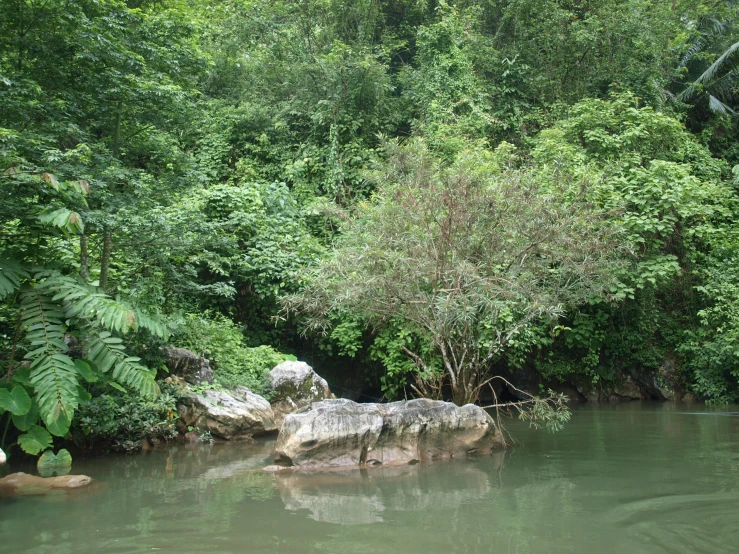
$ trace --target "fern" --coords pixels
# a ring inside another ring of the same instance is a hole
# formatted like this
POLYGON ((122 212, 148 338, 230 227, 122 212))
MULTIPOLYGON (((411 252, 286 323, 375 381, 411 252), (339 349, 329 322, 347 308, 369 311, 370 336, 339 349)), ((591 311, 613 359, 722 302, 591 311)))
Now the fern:
POLYGON ((99 325, 107 330, 124 334, 132 330, 145 328, 154 334, 162 338, 166 338, 167 334, 166 328, 143 311, 135 308, 126 302, 112 298, 98 289, 81 283, 70 277, 55 272, 47 277, 38 287, 53 294, 53 301, 62 301, 66 317, 71 318, 78 317, 88 319, 95 319, 99 325))
POLYGON ((23 293, 21 300, 22 318, 27 330, 26 337, 30 347, 24 358, 31 361, 30 372, 30 381, 33 387, 40 414, 47 426, 51 425, 62 417, 71 420, 79 402, 78 391, 78 373, 72 359, 65 354, 67 347, 64 338, 66 327, 61 319, 65 317, 58 304, 35 288, 23 293))
POLYGON ((23 280, 30 276, 21 268, 19 263, 15 260, 7 258, 0 258, 0 301, 19 288, 23 280))
POLYGON ((159 391, 152 372, 138 363, 140 359, 136 357, 128 357, 124 350, 121 339, 114 337, 108 331, 103 331, 88 343, 86 355, 87 359, 94 363, 100 372, 105 373, 112 371, 112 376, 114 380, 136 391, 143 396, 151 398, 157 395, 159 391))

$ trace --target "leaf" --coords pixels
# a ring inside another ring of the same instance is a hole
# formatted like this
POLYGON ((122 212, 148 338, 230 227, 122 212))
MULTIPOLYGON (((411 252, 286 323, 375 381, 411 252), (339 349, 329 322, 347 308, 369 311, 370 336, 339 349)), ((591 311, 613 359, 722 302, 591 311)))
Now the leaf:
POLYGON ((22 280, 31 277, 20 266, 19 262, 15 260, 3 257, 0 261, 0 300, 1 300, 19 288, 22 280))
POLYGON ((63 414, 60 414, 58 418, 50 422, 46 422, 46 428, 52 435, 60 437, 67 437, 71 423, 70 419, 63 414))
POLYGON ((117 383, 113 381, 109 381, 111 382, 108 382, 108 385, 117 390, 120 392, 125 393, 126 391, 126 389, 117 383))
POLYGON ((54 175, 50 173, 46 172, 44 172, 41 177, 43 181, 50 185, 53 189, 58 191, 59 189, 59 185, 58 181, 54 175))
POLYGON ((98 371, 102 373, 111 372, 113 378, 117 383, 109 382, 110 386, 125 393, 125 389, 119 385, 126 385, 146 398, 153 398, 160 392, 153 376, 147 368, 138 363, 139 359, 127 356, 119 338, 111 336, 109 332, 101 332, 98 337, 89 342, 86 357, 96 365, 98 371))
POLYGON ((28 387, 32 387, 32 384, 30 380, 30 367, 20 366, 13 375, 13 380, 18 383, 24 385, 28 387))
POLYGON ((39 421, 39 410, 36 402, 32 401, 31 409, 25 415, 13 415, 12 418, 13 423, 18 430, 26 432, 39 421))
POLYGON ((66 208, 59 208, 55 210, 47 209, 42 211, 38 217, 39 222, 52 225, 68 233, 80 233, 84 232, 84 224, 79 214, 66 208))
POLYGON ((78 387, 78 393, 80 402, 86 402, 92 399, 92 395, 81 385, 79 386, 78 387))
POLYGON ((34 388, 34 395, 39 407, 41 417, 47 425, 52 425, 62 414, 71 419, 79 402, 77 390, 79 373, 72 359, 63 352, 68 349, 64 339, 66 327, 60 318, 64 316, 59 310, 59 306, 46 296, 40 293, 37 286, 21 295, 21 310, 24 322, 27 326, 26 338, 31 347, 24 357, 31 361, 29 381, 34 388))
POLYGON ((25 453, 36 455, 52 446, 52 437, 47 430, 37 425, 33 425, 26 434, 24 434, 18 437, 18 443, 25 453))
POLYGON ((94 373, 89 363, 84 360, 80 359, 75 359, 74 362, 76 368, 80 375, 88 382, 93 383, 97 381, 97 377, 94 373))
POLYGON ((27 414, 31 408, 32 402, 30 397, 23 386, 17 385, 13 387, 12 391, 8 391, 7 389, 0 389, 0 407, 10 412, 14 415, 21 416, 27 414))
POLYGON ((40 474, 45 477, 49 477, 55 473, 58 475, 66 475, 71 468, 72 462, 71 454, 65 449, 60 449, 56 455, 50 450, 45 451, 38 460, 37 464, 37 468, 40 474))

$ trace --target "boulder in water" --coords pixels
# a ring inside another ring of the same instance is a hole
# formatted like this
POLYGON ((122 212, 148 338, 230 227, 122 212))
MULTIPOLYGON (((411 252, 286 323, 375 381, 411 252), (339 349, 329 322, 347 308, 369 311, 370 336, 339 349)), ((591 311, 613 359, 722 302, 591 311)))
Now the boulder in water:
POLYGON ((327 382, 321 377, 306 362, 292 361, 286 361, 274 367, 269 374, 272 391, 272 407, 279 427, 285 416, 318 401, 333 398, 327 382))
POLYGON ((488 454, 493 450, 506 447, 504 438, 491 416, 481 408, 470 404, 460 407, 448 402, 421 399, 383 404, 359 404, 344 398, 313 403, 310 408, 286 416, 278 436, 275 459, 278 464, 303 468, 379 465, 401 465, 438 459, 463 457, 474 454, 488 454))
POLYGON ((92 482, 92 478, 84 475, 69 475, 45 478, 20 472, 8 475, 0 479, 0 496, 35 495, 48 493, 54 490, 80 488, 88 485, 92 482))
POLYGON ((243 387, 238 387, 229 391, 206 390, 202 394, 190 393, 184 396, 177 405, 180 417, 179 424, 181 431, 185 432, 191 428, 199 432, 209 432, 215 437, 228 440, 243 439, 277 430, 274 414, 269 402, 264 398, 243 387))

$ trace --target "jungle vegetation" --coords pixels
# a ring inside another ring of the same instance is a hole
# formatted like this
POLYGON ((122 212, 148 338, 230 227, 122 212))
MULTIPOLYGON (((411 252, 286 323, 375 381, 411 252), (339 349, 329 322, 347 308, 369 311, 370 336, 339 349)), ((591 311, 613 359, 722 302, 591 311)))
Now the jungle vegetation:
POLYGON ((172 343, 212 357, 219 384, 263 387, 265 372, 286 355, 308 360, 337 387, 388 399, 422 394, 476 402, 493 377, 533 371, 544 382, 606 387, 630 375, 664 384, 666 366, 672 386, 699 399, 723 404, 739 400, 739 149, 737 120, 739 75, 739 22, 735 0, 286 0, 0 0, 0 431, 4 448, 16 444, 30 455, 97 429, 116 436, 116 422, 131 419, 121 440, 135 440, 130 431, 170 434, 173 397, 166 385, 161 346, 172 343))

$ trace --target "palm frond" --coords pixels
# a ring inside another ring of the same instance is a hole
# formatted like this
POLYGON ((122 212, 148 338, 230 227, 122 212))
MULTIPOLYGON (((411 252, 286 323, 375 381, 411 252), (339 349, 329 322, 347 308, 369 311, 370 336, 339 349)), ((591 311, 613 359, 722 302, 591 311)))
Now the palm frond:
POLYGON ((712 95, 709 95, 709 108, 713 111, 720 114, 725 115, 737 116, 736 111, 712 95))
POLYGON ((702 73, 694 82, 696 83, 707 84, 715 78, 719 71, 733 56, 739 49, 739 40, 733 44, 702 73))
POLYGON ((90 341, 86 346, 86 357, 97 366, 98 370, 103 373, 111 372, 113 379, 119 383, 128 387, 146 397, 150 398, 155 396, 159 393, 159 389, 155 381, 153 372, 138 363, 141 359, 134 357, 130 357, 126 355, 120 338, 114 337, 108 332, 104 331, 90 341))

